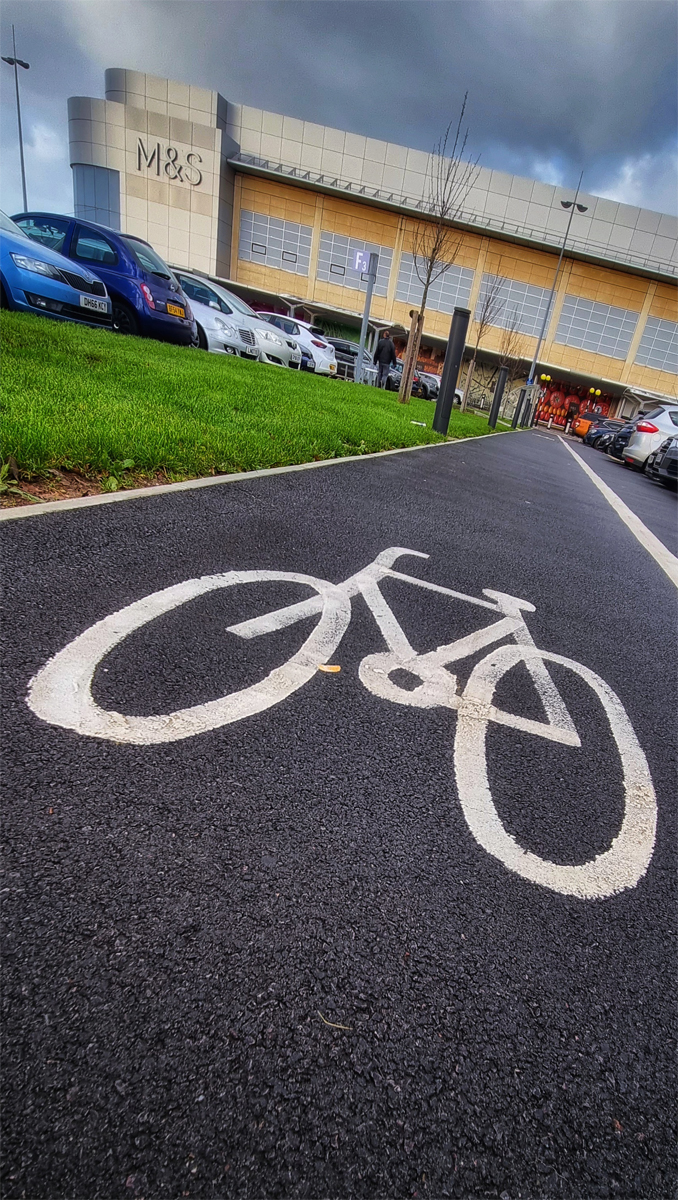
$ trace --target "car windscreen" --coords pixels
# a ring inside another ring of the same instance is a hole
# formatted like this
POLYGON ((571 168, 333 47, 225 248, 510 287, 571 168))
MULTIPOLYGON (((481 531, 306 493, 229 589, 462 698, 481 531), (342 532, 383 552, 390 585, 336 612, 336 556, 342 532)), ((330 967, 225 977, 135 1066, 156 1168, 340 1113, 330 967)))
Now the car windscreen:
POLYGON ((145 270, 161 278, 169 280, 174 278, 169 268, 156 252, 145 242, 129 237, 123 237, 122 239, 141 267, 145 270))
POLYGON ((255 310, 254 310, 245 302, 234 294, 224 288, 218 287, 217 290, 227 301, 235 311, 243 314, 263 320, 255 310))
POLYGON ((0 230, 29 240, 27 235, 3 212, 0 211, 0 230))

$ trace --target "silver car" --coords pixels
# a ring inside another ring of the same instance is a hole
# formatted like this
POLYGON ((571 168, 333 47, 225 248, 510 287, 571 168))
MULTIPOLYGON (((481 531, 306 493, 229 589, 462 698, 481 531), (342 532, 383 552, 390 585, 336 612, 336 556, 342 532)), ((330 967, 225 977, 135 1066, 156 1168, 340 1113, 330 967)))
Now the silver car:
POLYGON ((182 288, 187 285, 205 285, 215 294, 220 304, 220 311, 224 318, 235 326, 240 340, 249 351, 248 356, 265 363, 299 369, 301 362, 301 353, 296 341, 287 336, 283 332, 273 328, 265 321, 239 297, 212 280, 194 273, 175 268, 175 272, 180 279, 182 288))
POLYGON ((242 339, 235 317, 230 307, 211 286, 201 279, 177 271, 177 277, 185 294, 189 297, 197 328, 196 347, 214 353, 235 355, 256 360, 258 356, 258 351, 242 339))
POLYGON ((657 450, 667 437, 673 435, 678 427, 678 405, 667 404, 659 406, 644 414, 637 420, 635 429, 622 453, 625 462, 637 469, 642 470, 650 454, 657 450))

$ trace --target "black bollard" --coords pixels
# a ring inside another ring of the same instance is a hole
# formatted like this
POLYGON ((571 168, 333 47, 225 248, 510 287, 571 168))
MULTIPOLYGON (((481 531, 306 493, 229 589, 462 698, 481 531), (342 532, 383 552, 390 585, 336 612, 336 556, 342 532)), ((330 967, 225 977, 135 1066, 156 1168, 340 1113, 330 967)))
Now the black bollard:
POLYGON ((440 389, 433 420, 433 430, 445 436, 447 433, 466 340, 466 335, 470 319, 470 310, 463 308, 455 308, 452 321, 441 380, 440 389))
POLYGON ((508 374, 508 366, 501 366, 499 372, 488 420, 488 426, 491 430, 496 428, 501 403, 508 374))
POLYGON ((518 425, 526 394, 526 388, 524 387, 520 390, 512 421, 512 429, 516 429, 518 425))

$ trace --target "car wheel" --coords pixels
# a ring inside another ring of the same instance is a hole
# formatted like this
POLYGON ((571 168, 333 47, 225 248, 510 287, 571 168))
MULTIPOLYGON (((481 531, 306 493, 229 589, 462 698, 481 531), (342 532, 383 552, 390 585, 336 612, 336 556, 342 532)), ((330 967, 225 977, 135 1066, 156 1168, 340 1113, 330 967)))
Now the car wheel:
POLYGON ((422 383, 420 386, 420 398, 423 400, 429 400, 429 390, 427 385, 422 383))
POLYGON ((190 347, 206 351, 208 350, 208 345, 206 336, 201 326, 197 323, 196 327, 196 331, 190 343, 190 347))
POLYGON ((135 314, 131 308, 117 301, 113 303, 112 318, 112 327, 114 332, 130 335, 138 335, 139 331, 139 323, 135 314))

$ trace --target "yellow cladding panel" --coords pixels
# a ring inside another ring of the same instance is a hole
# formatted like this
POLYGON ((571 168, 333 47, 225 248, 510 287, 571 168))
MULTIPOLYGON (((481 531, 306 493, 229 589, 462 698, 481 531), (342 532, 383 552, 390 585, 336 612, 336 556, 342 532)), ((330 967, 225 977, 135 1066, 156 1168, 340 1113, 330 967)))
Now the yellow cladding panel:
POLYGON ((634 364, 630 371, 626 382, 628 386, 635 386, 662 393, 672 397, 678 399, 678 377, 674 374, 655 370, 647 367, 634 364))
MULTIPOLYGON (((483 239, 480 236, 457 230, 451 229, 450 245, 456 252, 452 258, 455 265, 473 270, 476 268, 483 239)), ((414 223, 408 219, 405 228, 403 242, 403 252, 412 254, 412 239, 414 223)), ((445 252, 441 257, 445 258, 445 252)))
POLYGON ((572 259, 570 277, 568 283, 568 293, 593 301, 606 304, 640 313, 647 291, 649 282, 646 278, 624 273, 572 259))
POLYGON ((650 307, 649 316, 676 322, 678 318, 678 289, 673 285, 659 283, 656 292, 650 307))
POLYGON ((253 211, 312 226, 316 207, 316 195, 299 188, 282 185, 274 181, 248 176, 242 176, 242 192, 241 207, 246 210, 253 211))

